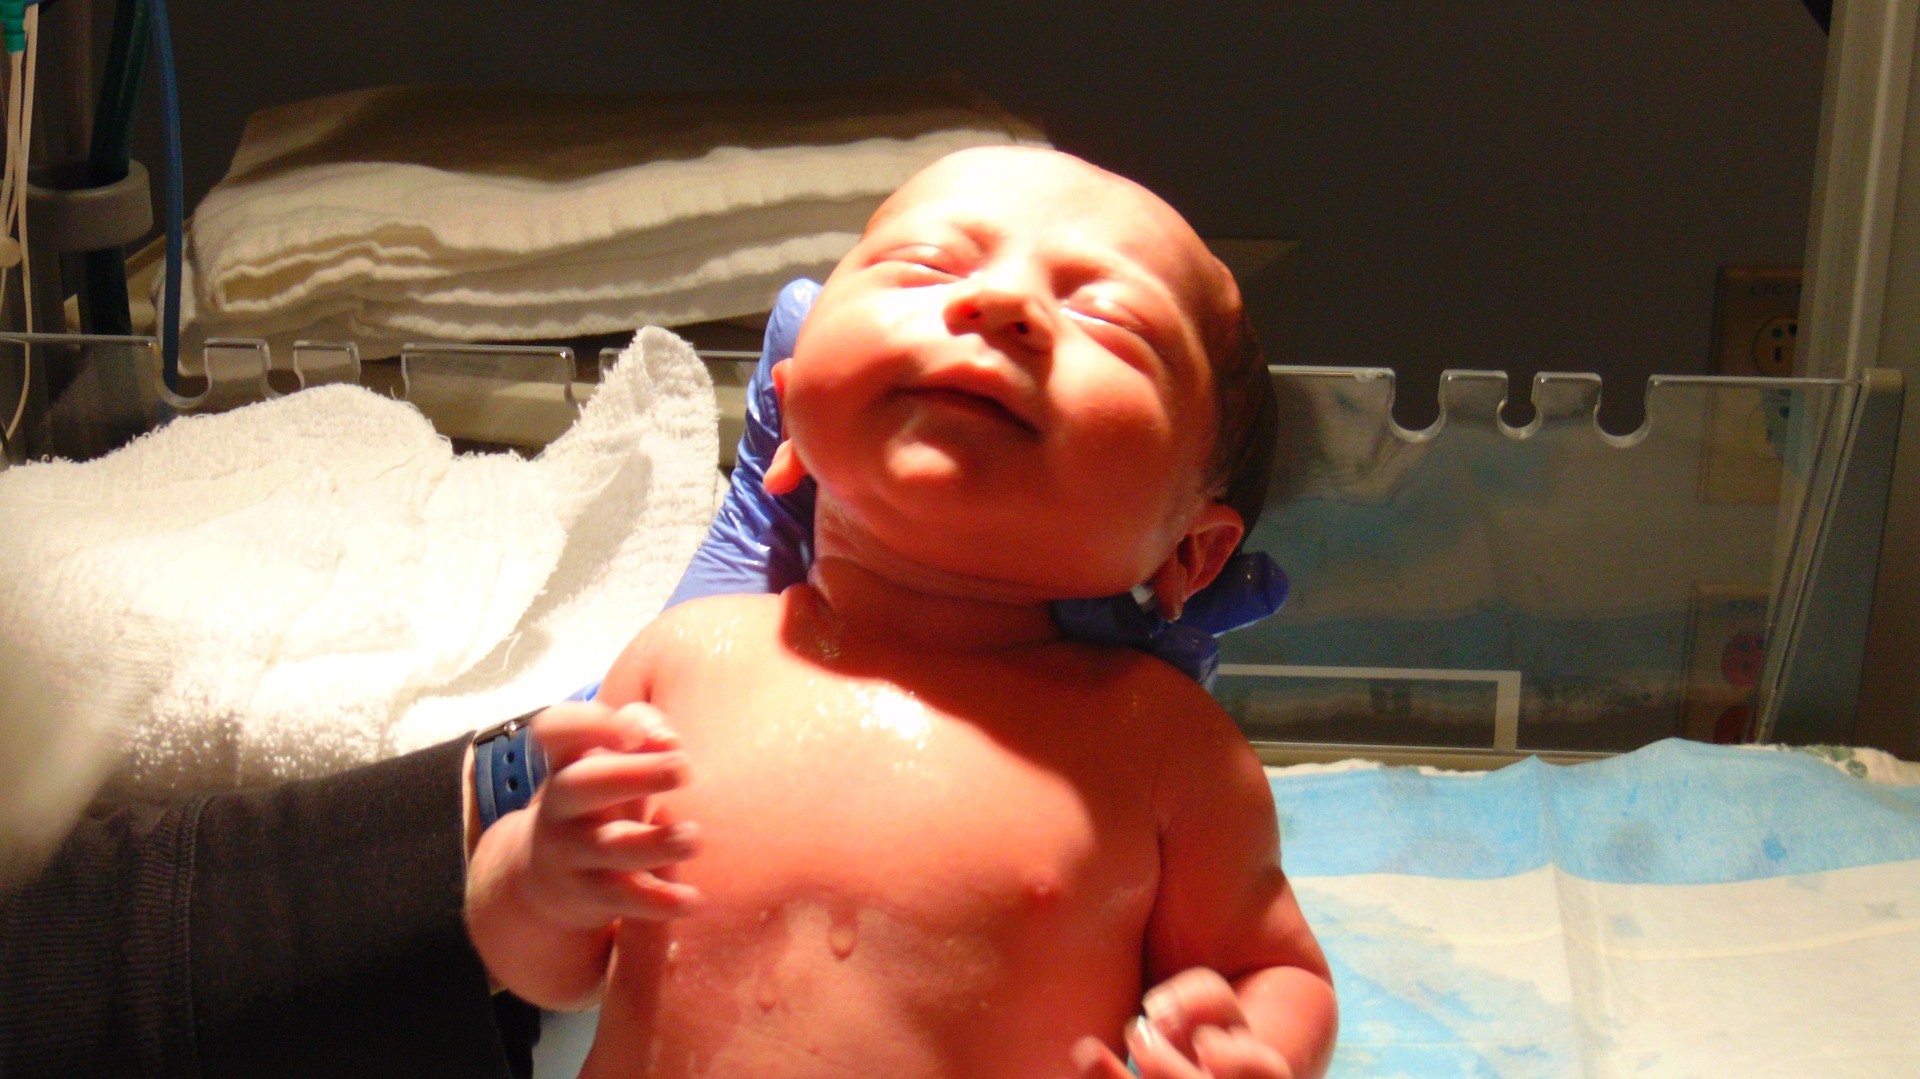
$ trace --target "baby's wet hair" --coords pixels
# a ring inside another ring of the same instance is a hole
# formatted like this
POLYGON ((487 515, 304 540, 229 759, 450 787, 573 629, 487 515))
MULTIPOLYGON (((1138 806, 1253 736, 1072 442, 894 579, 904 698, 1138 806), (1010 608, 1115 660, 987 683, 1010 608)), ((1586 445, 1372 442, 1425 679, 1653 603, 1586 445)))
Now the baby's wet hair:
POLYGON ((1214 449, 1206 472, 1206 487, 1219 501, 1237 511, 1249 536, 1267 500, 1279 436, 1278 409, 1267 365, 1249 317, 1243 308, 1211 351, 1217 424, 1214 449))

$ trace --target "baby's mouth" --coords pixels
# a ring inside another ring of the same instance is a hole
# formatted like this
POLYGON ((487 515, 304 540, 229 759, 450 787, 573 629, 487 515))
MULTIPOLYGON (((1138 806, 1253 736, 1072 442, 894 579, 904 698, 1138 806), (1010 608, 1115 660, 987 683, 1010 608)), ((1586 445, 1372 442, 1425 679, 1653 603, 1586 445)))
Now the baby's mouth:
POLYGON ((1005 405, 987 396, 957 389, 928 387, 905 391, 906 396, 944 408, 976 416, 994 422, 1010 425, 1031 434, 1038 434, 1038 428, 1018 415, 1005 405))

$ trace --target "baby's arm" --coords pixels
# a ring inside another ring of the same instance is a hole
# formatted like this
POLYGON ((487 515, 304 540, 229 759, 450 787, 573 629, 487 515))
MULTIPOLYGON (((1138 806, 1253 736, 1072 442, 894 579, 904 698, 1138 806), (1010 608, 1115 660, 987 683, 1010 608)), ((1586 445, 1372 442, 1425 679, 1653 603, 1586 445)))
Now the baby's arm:
MULTIPOLYGON (((1127 1031, 1127 1043, 1144 1079, 1195 1079, 1202 1076, 1301 1079, 1323 1075, 1330 1061, 1337 1027, 1337 1011, 1328 966, 1279 865, 1279 834, 1270 789, 1256 757, 1223 715, 1195 738, 1207 748, 1191 753, 1192 743, 1173 752, 1157 794, 1162 818, 1161 878, 1147 938, 1148 975, 1154 984, 1142 1004, 1150 1020, 1127 1031)), ((1108 1048, 1089 1039, 1076 1048, 1075 1057, 1087 1079, 1127 1076, 1108 1048)))
POLYGON ((472 939, 492 977, 504 988, 541 1007, 565 1009, 591 1006, 598 999, 611 952, 615 924, 622 918, 661 919, 686 914, 699 897, 691 887, 664 879, 656 873, 694 853, 692 826, 650 820, 650 799, 685 782, 686 761, 671 730, 653 707, 637 702, 618 709, 596 702, 573 702, 550 707, 532 720, 533 731, 549 757, 549 777, 527 809, 505 815, 480 837, 468 869, 467 916, 472 939))

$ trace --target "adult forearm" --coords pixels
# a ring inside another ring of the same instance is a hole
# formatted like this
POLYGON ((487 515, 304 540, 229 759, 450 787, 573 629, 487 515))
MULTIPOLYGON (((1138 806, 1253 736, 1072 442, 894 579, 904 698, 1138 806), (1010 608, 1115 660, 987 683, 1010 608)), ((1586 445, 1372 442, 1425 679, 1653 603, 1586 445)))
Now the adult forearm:
POLYGON ((207 1076, 431 1075, 506 1076, 525 1055, 526 1032, 504 1037, 483 969, 466 938, 461 906, 465 869, 459 789, 462 743, 453 743, 323 780, 184 800, 166 806, 126 806, 83 822, 43 874, 0 903, 0 1075, 127 1074, 207 1076))
POLYGON ((461 912, 466 870, 461 802, 463 740, 339 775, 210 801, 203 812, 194 856, 192 964, 202 1056, 236 1074, 364 1074, 371 1061, 386 1074, 405 1074, 405 1060, 430 1073, 453 1073, 455 1061, 470 1075, 506 1074, 506 1056, 483 968, 466 935, 461 912))

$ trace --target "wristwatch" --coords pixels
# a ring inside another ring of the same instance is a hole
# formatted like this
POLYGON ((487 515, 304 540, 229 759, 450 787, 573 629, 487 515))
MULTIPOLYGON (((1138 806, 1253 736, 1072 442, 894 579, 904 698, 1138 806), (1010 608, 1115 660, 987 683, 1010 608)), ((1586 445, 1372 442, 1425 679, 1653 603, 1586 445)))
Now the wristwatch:
POLYGON ((473 775, 475 803, 483 832, 504 815, 527 806, 547 774, 547 760, 543 749, 535 739, 529 725, 530 721, 541 709, 536 709, 476 732, 472 740, 474 763, 473 775))

